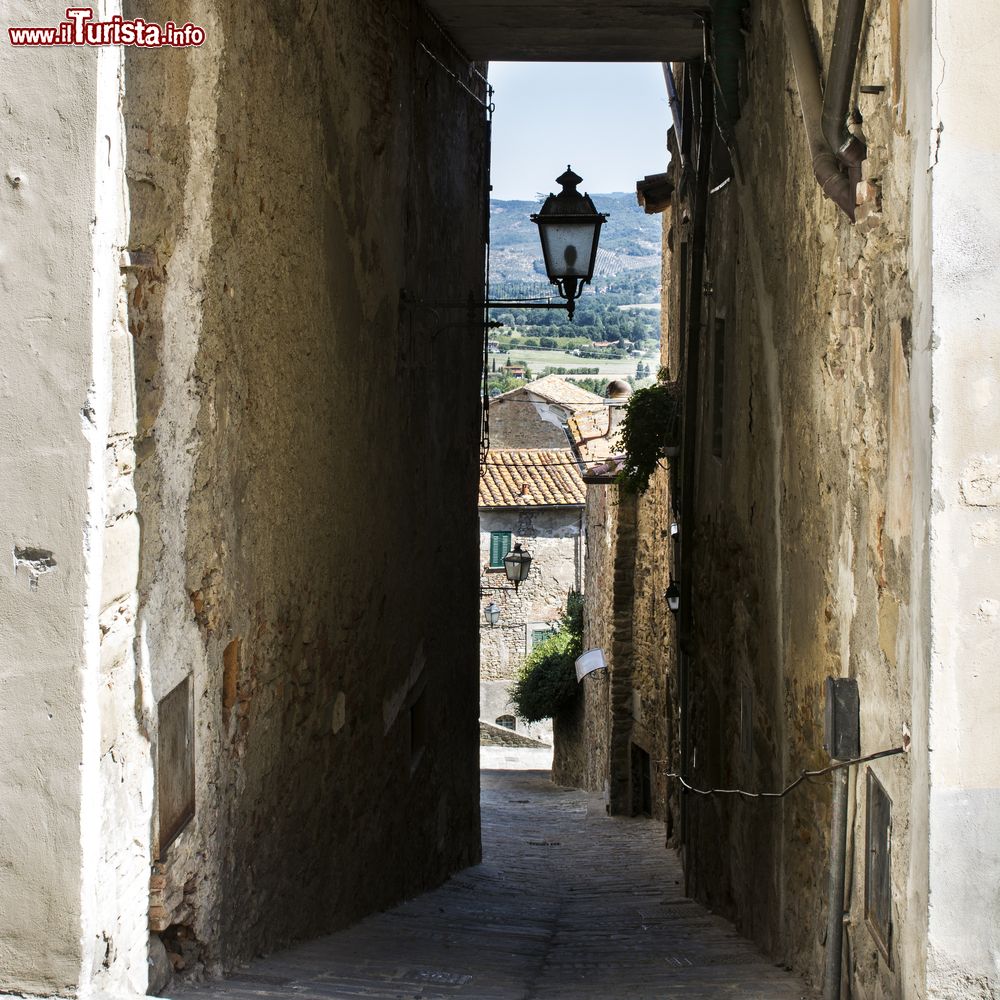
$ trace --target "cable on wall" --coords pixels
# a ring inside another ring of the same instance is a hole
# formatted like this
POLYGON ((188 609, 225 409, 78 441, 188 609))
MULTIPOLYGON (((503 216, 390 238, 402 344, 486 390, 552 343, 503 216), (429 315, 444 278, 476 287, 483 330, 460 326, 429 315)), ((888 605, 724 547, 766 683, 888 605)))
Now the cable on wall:
MULTIPOLYGON (((667 772, 665 777, 677 781, 688 791, 702 796, 735 795, 752 799, 778 799, 783 798, 808 779, 821 777, 836 771, 888 757, 907 753, 906 747, 896 747, 849 760, 836 762, 824 768, 816 770, 803 770, 796 779, 779 792, 752 792, 741 789, 701 789, 691 785, 681 774, 674 772, 667 772)), ((663 765, 665 761, 656 762, 663 765)))

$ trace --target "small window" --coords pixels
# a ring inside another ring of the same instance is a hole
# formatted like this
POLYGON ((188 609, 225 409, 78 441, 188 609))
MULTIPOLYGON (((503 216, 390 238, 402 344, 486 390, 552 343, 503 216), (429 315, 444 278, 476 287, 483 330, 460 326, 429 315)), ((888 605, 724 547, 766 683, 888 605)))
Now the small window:
POLYGON ((421 692, 412 702, 409 709, 409 726, 410 760, 411 773, 415 770, 422 757, 427 743, 428 727, 426 692, 421 692))
POLYGON ((891 962, 891 799, 870 768, 867 773, 867 803, 865 889, 865 915, 867 924, 878 947, 887 961, 891 962))
POLYGON ((156 859, 162 859, 167 848, 194 817, 196 799, 194 725, 192 685, 190 675, 182 681, 158 703, 157 751, 156 762, 158 821, 156 859))
POLYGON ((504 558, 511 550, 512 533, 503 531, 492 531, 490 538, 490 551, 489 564, 490 568, 504 568, 504 558))
POLYGON ((652 796, 652 780, 651 759, 649 753, 643 748, 632 742, 631 747, 631 769, 632 815, 652 816, 653 807, 652 796))
POLYGON ((549 624, 545 623, 533 623, 528 626, 527 637, 527 650, 529 653, 537 646, 541 643, 552 637, 554 633, 553 627, 549 624))
POLYGON ((495 720, 497 726, 513 731, 516 731, 516 718, 512 715, 502 715, 495 720))
POLYGON ((716 318, 714 326, 714 336, 713 355, 714 369, 712 439, 712 452, 715 457, 722 458, 723 448, 723 434, 725 375, 725 318, 716 318))

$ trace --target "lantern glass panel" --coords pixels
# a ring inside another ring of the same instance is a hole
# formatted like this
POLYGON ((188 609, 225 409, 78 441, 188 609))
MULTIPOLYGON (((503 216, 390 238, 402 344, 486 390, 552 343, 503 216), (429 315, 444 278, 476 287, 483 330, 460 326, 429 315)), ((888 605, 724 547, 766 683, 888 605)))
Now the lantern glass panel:
POLYGON ((531 555, 522 551, 519 544, 507 555, 504 560, 506 574, 509 581, 516 583, 524 582, 527 578, 531 562, 531 555))
POLYGON ((594 221, 564 222, 541 222, 539 227, 547 274, 552 279, 571 277, 587 280, 593 275, 596 235, 599 225, 594 221))

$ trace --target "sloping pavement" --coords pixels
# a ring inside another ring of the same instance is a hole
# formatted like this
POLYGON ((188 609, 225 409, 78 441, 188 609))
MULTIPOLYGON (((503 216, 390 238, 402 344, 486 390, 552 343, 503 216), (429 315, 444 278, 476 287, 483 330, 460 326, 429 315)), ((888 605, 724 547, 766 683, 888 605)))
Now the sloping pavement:
POLYGON ((555 788, 542 770, 483 770, 483 863, 453 878, 441 888, 343 931, 257 962, 228 980, 168 993, 177 1000, 329 1000, 364 997, 382 1000, 537 1000, 721 1000, 813 1000, 814 994, 796 977, 773 965, 724 921, 682 896, 680 866, 662 844, 663 825, 647 820, 607 818, 600 803, 578 791, 555 788))

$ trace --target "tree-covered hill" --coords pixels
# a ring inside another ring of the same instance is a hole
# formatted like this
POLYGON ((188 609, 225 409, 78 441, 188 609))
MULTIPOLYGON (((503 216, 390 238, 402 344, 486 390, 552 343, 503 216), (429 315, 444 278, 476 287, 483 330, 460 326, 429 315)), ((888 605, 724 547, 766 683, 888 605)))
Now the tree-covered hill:
MULTIPOLYGON (((578 304, 574 323, 569 321, 565 312, 509 309, 494 311, 494 317, 505 324, 496 337, 501 350, 559 349, 584 358, 623 358, 634 352, 650 353, 658 344, 661 261, 661 215, 646 215, 632 193, 592 194, 596 207, 610 216, 602 229, 595 277, 578 304)), ((493 300, 530 299, 555 294, 545 275, 537 227, 529 217, 541 207, 543 194, 535 201, 513 201, 495 200, 491 202, 490 295, 493 300)))

